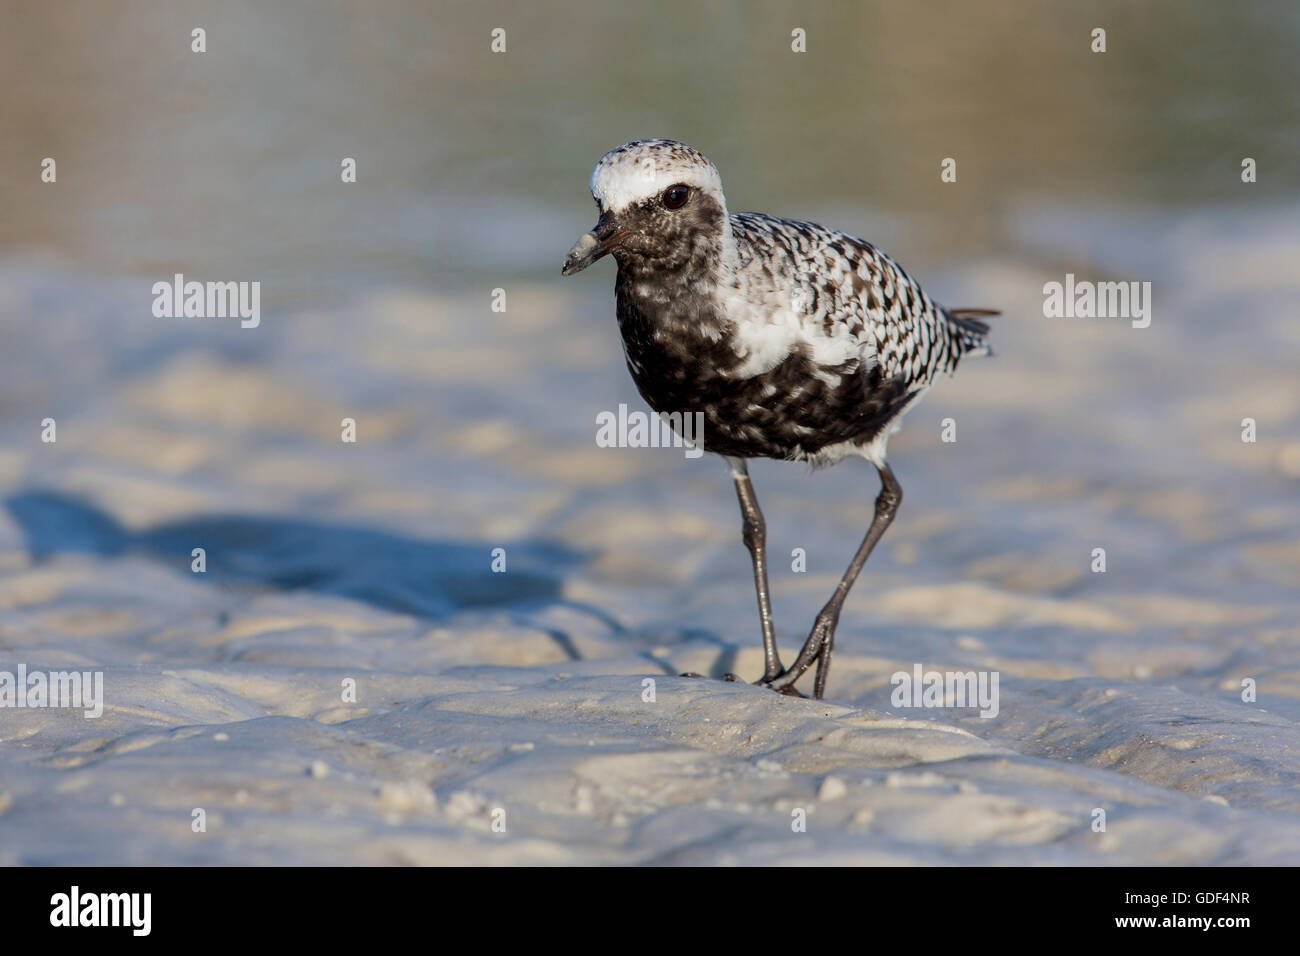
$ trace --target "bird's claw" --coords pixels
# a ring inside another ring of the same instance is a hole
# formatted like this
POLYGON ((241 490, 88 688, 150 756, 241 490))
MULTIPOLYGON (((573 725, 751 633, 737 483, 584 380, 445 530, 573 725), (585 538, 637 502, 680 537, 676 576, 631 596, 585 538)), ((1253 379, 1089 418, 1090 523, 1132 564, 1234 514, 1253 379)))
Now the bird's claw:
POLYGON ((801 692, 794 686, 793 682, 783 686, 776 686, 773 682, 784 676, 784 673, 770 677, 766 677, 754 682, 755 685, 765 687, 784 696, 800 698, 805 698, 808 696, 801 692))
MULTIPOLYGON (((771 677, 766 676, 752 683, 756 686, 765 687, 784 696, 800 698, 806 698, 807 696, 794 687, 793 683, 780 687, 772 685, 772 681, 786 675, 779 674, 771 677)), ((734 683, 743 681, 738 675, 728 672, 721 676, 721 681, 734 683)), ((707 676, 696 672, 685 672, 678 675, 685 678, 707 679, 707 676)))
MULTIPOLYGON (((729 672, 723 675, 721 679, 725 682, 740 682, 740 678, 734 673, 729 672)), ((705 679, 707 676, 696 672, 684 672, 678 676, 688 678, 705 679)))

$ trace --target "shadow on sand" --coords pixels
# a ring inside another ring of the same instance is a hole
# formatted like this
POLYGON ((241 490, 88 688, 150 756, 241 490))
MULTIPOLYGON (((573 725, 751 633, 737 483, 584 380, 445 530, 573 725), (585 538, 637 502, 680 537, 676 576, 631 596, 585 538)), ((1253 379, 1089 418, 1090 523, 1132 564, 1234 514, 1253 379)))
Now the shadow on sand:
POLYGON ((288 591, 307 590, 364 601, 381 609, 437 620, 466 609, 562 603, 562 576, 582 559, 574 550, 540 541, 480 543, 420 539, 339 524, 236 514, 212 515, 166 523, 137 533, 124 528, 111 516, 89 502, 63 494, 32 491, 6 498, 5 505, 24 533, 31 557, 38 562, 59 554, 76 553, 105 556, 141 555, 189 573, 193 548, 206 549, 206 579, 218 584, 251 586, 288 591), (506 549, 507 572, 492 572, 492 550, 506 549))

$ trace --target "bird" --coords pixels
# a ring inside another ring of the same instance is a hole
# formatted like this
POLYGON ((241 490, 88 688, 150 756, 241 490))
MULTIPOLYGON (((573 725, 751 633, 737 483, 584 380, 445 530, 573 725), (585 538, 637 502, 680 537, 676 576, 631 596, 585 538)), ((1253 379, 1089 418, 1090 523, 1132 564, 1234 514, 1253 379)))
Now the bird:
POLYGON ((616 261, 615 309, 628 369, 643 400, 661 416, 702 414, 702 449, 723 457, 731 470, 742 518, 742 538, 752 561, 764 655, 764 673, 755 683, 790 696, 804 697, 795 685, 815 663, 813 697, 824 698, 838 622, 851 587, 899 508, 903 491, 887 460, 887 441, 941 373, 952 374, 965 356, 988 355, 991 309, 944 308, 929 297, 895 261, 863 239, 807 222, 753 213, 729 213, 718 169, 700 150, 670 139, 641 139, 616 147, 598 160, 589 179, 598 219, 562 260, 561 274, 570 277, 610 254, 616 261), (852 560, 793 662, 784 667, 778 648, 768 583, 765 521, 747 468, 750 459, 765 458, 827 466, 851 457, 862 457, 875 467, 881 483, 872 520, 852 560))

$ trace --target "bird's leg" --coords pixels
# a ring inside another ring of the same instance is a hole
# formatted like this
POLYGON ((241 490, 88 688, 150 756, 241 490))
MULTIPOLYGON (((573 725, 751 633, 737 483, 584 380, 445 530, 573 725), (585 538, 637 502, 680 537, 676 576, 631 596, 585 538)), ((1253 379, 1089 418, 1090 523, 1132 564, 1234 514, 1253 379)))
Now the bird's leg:
POLYGON ((758 683, 768 682, 779 676, 783 670, 776 642, 767 573, 765 546, 765 522, 743 459, 731 459, 731 466, 743 521, 742 533, 744 542, 751 555, 753 566, 762 632, 765 661, 764 677, 758 683))
POLYGON ((876 500, 874 518, 853 559, 830 599, 818 615, 808 638, 794 663, 774 679, 766 682, 774 689, 782 692, 793 688, 794 684, 814 662, 818 663, 814 685, 814 696, 819 699, 823 696, 832 654, 835 629, 845 600, 852 586, 873 549, 892 521, 902 498, 902 489, 888 465, 881 462, 877 467, 881 478, 882 488, 876 500))

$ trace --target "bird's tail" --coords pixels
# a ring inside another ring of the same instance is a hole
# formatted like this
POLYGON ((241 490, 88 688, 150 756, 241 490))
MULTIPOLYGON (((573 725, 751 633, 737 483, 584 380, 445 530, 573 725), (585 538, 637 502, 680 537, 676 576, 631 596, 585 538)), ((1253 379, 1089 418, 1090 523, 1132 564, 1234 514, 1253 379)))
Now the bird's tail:
POLYGON ((1000 310, 965 308, 945 309, 948 318, 957 331, 963 354, 991 355, 992 351, 986 339, 990 331, 990 326, 983 318, 1001 315, 1000 310))

